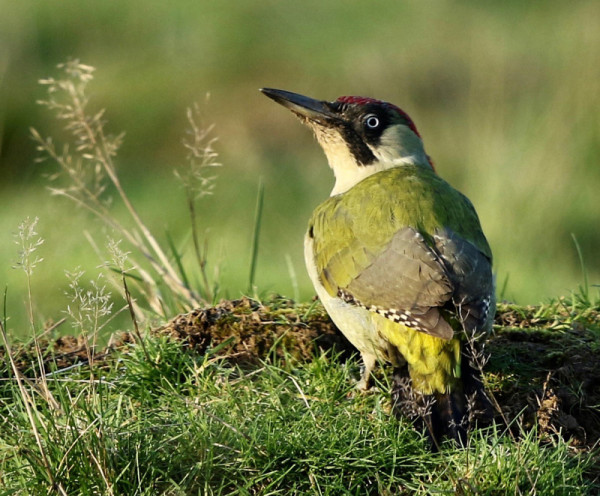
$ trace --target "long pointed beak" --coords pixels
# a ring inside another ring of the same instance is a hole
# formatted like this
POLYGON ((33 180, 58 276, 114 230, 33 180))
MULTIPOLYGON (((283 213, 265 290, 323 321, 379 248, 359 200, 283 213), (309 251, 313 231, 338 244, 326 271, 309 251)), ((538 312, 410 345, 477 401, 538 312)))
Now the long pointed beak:
POLYGON ((271 99, 287 108, 301 117, 323 124, 330 124, 334 121, 338 121, 340 117, 330 110, 326 102, 317 100, 298 94, 282 90, 267 88, 263 88, 259 90, 271 99))

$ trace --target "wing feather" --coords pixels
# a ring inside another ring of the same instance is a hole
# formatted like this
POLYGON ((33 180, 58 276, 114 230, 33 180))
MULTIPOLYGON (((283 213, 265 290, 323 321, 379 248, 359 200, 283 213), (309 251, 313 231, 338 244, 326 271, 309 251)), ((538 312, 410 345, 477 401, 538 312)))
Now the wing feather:
POLYGON ((423 332, 448 339, 454 336, 452 326, 443 316, 449 311, 473 327, 481 326, 486 317, 493 288, 490 250, 480 228, 477 216, 469 200, 438 177, 418 168, 408 171, 404 167, 381 172, 369 177, 344 194, 329 199, 315 211, 309 229, 314 239, 315 262, 321 282, 329 293, 423 332), (390 198, 389 191, 399 192, 398 197, 390 198))

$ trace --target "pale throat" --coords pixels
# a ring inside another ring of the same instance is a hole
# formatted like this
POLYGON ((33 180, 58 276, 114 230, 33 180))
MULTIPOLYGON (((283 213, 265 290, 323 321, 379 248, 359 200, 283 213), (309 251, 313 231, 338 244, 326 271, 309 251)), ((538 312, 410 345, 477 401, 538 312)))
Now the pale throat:
POLYGON ((337 131, 314 125, 312 127, 318 140, 326 155, 328 162, 334 173, 336 181, 330 196, 338 195, 347 191, 364 179, 378 172, 399 166, 423 164, 429 167, 430 163, 424 150, 422 142, 416 135, 400 126, 394 126, 384 132, 377 147, 368 145, 376 160, 368 165, 358 163, 356 158, 352 153, 347 144, 337 131), (401 142, 404 146, 399 146, 401 142))
POLYGON ((367 165, 359 164, 348 148, 345 143, 333 146, 324 147, 329 164, 333 171, 335 176, 335 185, 329 196, 334 196, 343 193, 347 191, 366 178, 381 171, 401 166, 424 164, 429 167, 429 162, 425 153, 421 153, 400 155, 397 151, 387 151, 380 148, 376 150, 372 149, 377 160, 367 165))
POLYGON ((330 159, 329 164, 333 170, 335 177, 335 184, 329 196, 334 196, 343 193, 349 190, 364 179, 376 173, 389 168, 385 166, 385 164, 378 162, 365 166, 356 164, 356 162, 338 162, 333 165, 330 159))

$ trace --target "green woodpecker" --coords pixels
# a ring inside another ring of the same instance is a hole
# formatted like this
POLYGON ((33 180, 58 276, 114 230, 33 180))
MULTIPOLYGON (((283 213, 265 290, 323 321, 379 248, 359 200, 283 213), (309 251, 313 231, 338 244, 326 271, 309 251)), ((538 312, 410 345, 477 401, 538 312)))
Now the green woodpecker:
MULTIPOLYGON (((395 105, 371 98, 344 96, 332 102, 320 101, 286 91, 267 88, 260 90, 267 96, 289 109, 313 130, 335 175, 335 183, 330 197, 314 210, 305 239, 305 258, 308 272, 322 303, 336 325, 360 352, 364 363, 364 371, 358 387, 368 389, 370 375, 377 361, 384 360, 393 363, 398 388, 407 365, 410 398, 418 398, 430 408, 421 415, 435 443, 445 434, 464 442, 467 395, 482 391, 476 370, 462 355, 469 356, 465 338, 490 331, 495 311, 495 291, 492 270, 492 255, 472 203, 436 174, 419 133, 410 117, 395 105)), ((393 395, 400 408, 402 393, 397 391, 393 395)))

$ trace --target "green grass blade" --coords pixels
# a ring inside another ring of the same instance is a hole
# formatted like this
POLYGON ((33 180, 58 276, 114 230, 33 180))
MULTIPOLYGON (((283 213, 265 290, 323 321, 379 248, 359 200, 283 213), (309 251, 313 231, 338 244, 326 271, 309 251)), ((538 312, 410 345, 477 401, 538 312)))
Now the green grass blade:
POLYGON ((168 230, 165 232, 169 248, 171 252, 185 287, 190 288, 189 280, 182 262, 182 258, 179 252, 176 247, 174 242, 168 230))
POLYGON ((248 294, 253 294, 255 286, 255 278, 259 245, 260 232, 264 200, 264 183, 261 176, 259 181, 255 213, 253 233, 251 252, 251 257, 248 290, 248 294))

